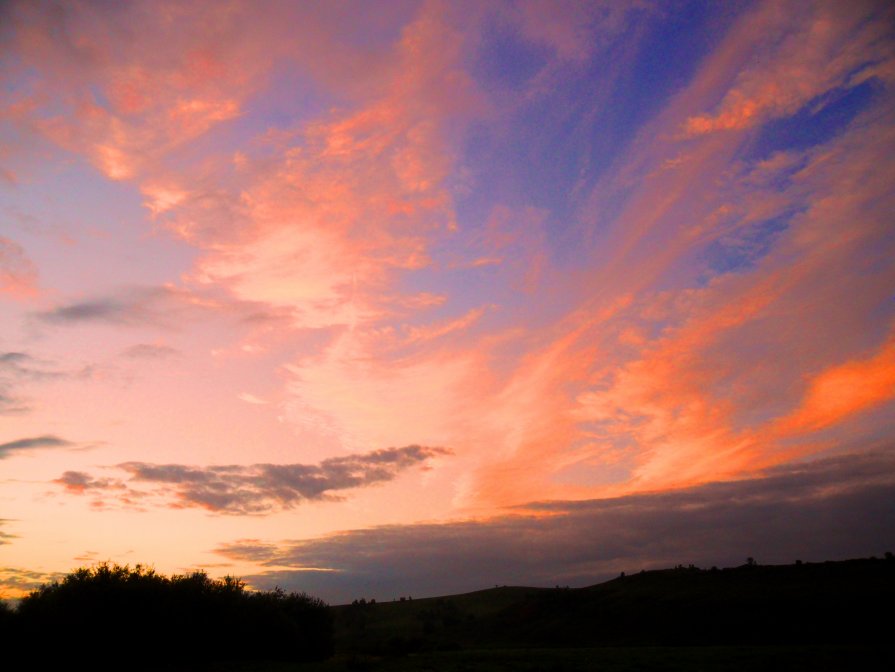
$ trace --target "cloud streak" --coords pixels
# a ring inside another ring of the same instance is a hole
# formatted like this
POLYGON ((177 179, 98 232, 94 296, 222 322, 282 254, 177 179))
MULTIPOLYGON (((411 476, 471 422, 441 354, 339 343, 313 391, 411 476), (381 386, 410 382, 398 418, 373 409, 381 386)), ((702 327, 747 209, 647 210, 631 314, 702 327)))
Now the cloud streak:
POLYGON ((36 318, 42 322, 54 325, 73 325, 95 323, 102 323, 135 326, 169 326, 176 322, 175 316, 181 316, 192 308, 201 307, 201 300, 185 291, 169 286, 141 287, 123 289, 112 295, 63 304, 49 310, 36 313, 36 318))
MULTIPOLYGON (((17 535, 5 532, 0 529, 0 546, 5 545, 12 543, 10 540, 18 538, 17 535)), ((3 519, 0 519, 0 527, 11 521, 3 519)))
POLYGON ((587 496, 588 487, 606 494, 682 486, 756 469, 830 448, 838 437, 860 435, 874 441, 888 436, 882 415, 895 401, 888 374, 893 274, 883 259, 894 252, 888 213, 892 193, 878 169, 891 164, 893 102, 887 73, 895 59, 889 26, 892 11, 872 2, 835 21, 839 6, 820 2, 803 6, 812 21, 801 23, 775 3, 755 3, 738 16, 686 85, 681 87, 594 184, 578 210, 582 251, 570 252, 588 269, 566 285, 570 306, 551 329, 530 330, 518 341, 526 353, 503 371, 494 366, 499 391, 488 388, 486 410, 469 422, 478 429, 483 417, 506 426, 491 445, 504 445, 487 457, 468 487, 473 500, 507 504, 533 497, 587 496), (683 139, 680 130, 695 112, 739 97, 756 99, 749 122, 730 124, 725 133, 704 132, 683 139), (774 119, 809 119, 838 102, 844 123, 793 146, 774 119), (843 401, 822 421, 810 415, 832 401, 833 390, 843 401), (781 35, 764 58, 753 58, 769 35, 781 35), (861 102, 842 103, 851 87, 863 87, 861 102), (806 90, 785 86, 787 77, 802 77, 806 90), (836 67, 815 69, 812 63, 829 57, 836 67), (827 369, 830 377, 810 382, 827 369))
POLYGON ((218 513, 236 515, 263 514, 289 509, 307 501, 335 501, 340 499, 339 491, 356 489, 392 481, 402 472, 436 457, 450 454, 449 449, 411 445, 406 447, 382 449, 366 453, 328 458, 315 465, 297 464, 257 464, 246 466, 233 465, 198 467, 176 464, 156 464, 133 462, 119 464, 115 468, 128 474, 128 478, 95 478, 83 472, 68 471, 54 482, 74 494, 90 493, 96 496, 95 505, 102 506, 111 501, 130 506, 149 506, 157 502, 170 508, 201 508, 218 513))
POLYGON ((167 345, 150 343, 140 343, 129 347, 122 352, 122 356, 130 359, 147 360, 155 360, 167 358, 179 354, 177 349, 167 345))
POLYGON ((713 114, 690 117, 686 123, 686 132, 695 135, 721 130, 739 130, 755 126, 771 118, 791 115, 808 103, 816 101, 819 109, 826 101, 817 99, 830 92, 847 90, 879 74, 878 65, 891 57, 890 46, 885 38, 893 17, 891 10, 882 12, 871 21, 859 11, 829 2, 819 2, 798 7, 767 3, 745 21, 742 30, 752 38, 766 40, 766 46, 774 49, 774 57, 760 64, 752 65, 744 64, 713 114))
POLYGON ((708 484, 683 490, 599 500, 529 504, 513 513, 482 521, 379 527, 301 541, 266 542, 252 538, 222 545, 215 551, 230 560, 254 562, 268 569, 250 579, 257 586, 278 585, 309 590, 340 603, 363 595, 383 600, 410 593, 420 596, 470 591, 498 584, 547 586, 588 585, 627 572, 685 564, 733 566, 752 556, 767 564, 881 555, 895 536, 895 460, 889 452, 872 454, 849 455, 798 466, 774 469, 754 479, 708 484))
POLYGON ((24 438, 10 441, 0 444, 0 459, 4 459, 15 454, 19 454, 24 451, 29 451, 50 448, 62 448, 74 445, 73 443, 54 435, 43 435, 41 436, 24 438))
POLYGON ((4 236, 0 236, 0 296, 4 295, 16 298, 25 298, 35 295, 37 288, 37 269, 25 253, 22 247, 12 240, 4 236))
MULTIPOLYGON (((891 174, 895 174, 895 14, 886 0, 686 4, 545 2, 268 3, 263 13, 244 0, 213 4, 137 0, 106 6, 8 1, 1 24, 0 207, 16 227, 0 236, 0 412, 12 427, 4 440, 39 441, 46 427, 66 427, 64 435, 104 436, 98 468, 52 452, 15 462, 20 505, 36 520, 51 520, 50 503, 231 514, 206 528, 234 530, 232 538, 255 534, 239 516, 301 509, 301 526, 281 536, 389 521, 446 520, 538 501, 561 500, 560 508, 513 509, 520 520, 493 528, 437 528, 484 545, 489 531, 565 544, 541 519, 579 525, 572 501, 617 498, 645 514, 621 520, 641 530, 663 500, 624 497, 732 479, 815 456, 891 444, 895 321, 891 174), (27 488, 63 472, 56 486, 83 499, 27 497, 27 488), (364 506, 304 506, 388 482, 361 494, 364 506), (439 458, 438 449, 409 446, 451 446, 452 456, 418 479, 411 472, 439 458), (402 446, 375 462, 370 446, 402 446)), ((591 504, 587 519, 608 538, 608 504, 591 504)), ((562 564, 562 558, 516 546, 517 554, 562 564)), ((35 444, 7 450, 10 456, 39 450, 35 444)), ((284 560, 280 542, 267 550, 284 560)))
POLYGON ((43 585, 61 579, 65 574, 61 572, 46 572, 14 567, 0 567, 0 586, 3 590, 2 598, 20 598, 43 585))
POLYGON ((89 377, 90 368, 82 366, 78 368, 64 369, 56 362, 21 351, 11 351, 9 352, 0 352, 0 415, 23 415, 33 410, 28 399, 22 393, 23 389, 36 384, 51 384, 56 381, 89 377))

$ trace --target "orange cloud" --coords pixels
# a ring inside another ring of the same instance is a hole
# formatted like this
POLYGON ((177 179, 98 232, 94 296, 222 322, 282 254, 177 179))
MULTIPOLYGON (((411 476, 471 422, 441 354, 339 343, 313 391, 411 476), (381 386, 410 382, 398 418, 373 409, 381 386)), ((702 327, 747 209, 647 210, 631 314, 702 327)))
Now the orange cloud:
POLYGON ((249 8, 232 4, 210 22, 200 8, 169 2, 135 3, 105 11, 95 7, 67 7, 51 13, 27 2, 17 5, 12 13, 16 48, 23 64, 42 75, 21 89, 15 107, 21 119, 62 147, 85 156, 110 179, 127 180, 153 169, 164 156, 222 122, 236 117, 246 96, 260 83, 260 71, 265 61, 249 42, 239 39, 249 8))
POLYGON ((724 130, 738 130, 754 126, 769 119, 791 114, 822 94, 839 87, 851 87, 867 79, 863 71, 877 72, 881 61, 892 63, 891 47, 884 38, 893 16, 891 7, 868 19, 866 11, 855 11, 855 7, 833 2, 823 2, 793 6, 768 1, 743 23, 750 29, 739 34, 766 54, 762 59, 745 65, 738 73, 732 86, 725 94, 714 113, 690 116, 685 123, 685 132, 691 136, 724 130))
POLYGON ((455 160, 450 145, 451 126, 476 111, 479 96, 459 65, 464 40, 437 5, 430 5, 406 26, 369 98, 348 109, 335 109, 298 130, 269 137, 256 158, 240 152, 235 179, 229 176, 229 165, 215 169, 216 190, 210 191, 197 181, 171 179, 144 187, 148 205, 171 230, 205 251, 191 279, 201 283, 225 286, 239 298, 295 308, 295 326, 365 325, 381 318, 393 300, 383 300, 396 273, 429 266, 428 244, 432 236, 443 235, 454 226, 452 199, 445 183, 455 160))
MULTIPOLYGON (((444 468, 459 505, 506 505, 534 499, 678 486, 740 473, 787 459, 770 427, 789 426, 793 435, 843 423, 891 395, 891 347, 867 361, 858 354, 879 341, 878 308, 892 285, 890 228, 893 130, 888 98, 826 145, 808 151, 784 151, 750 166, 740 136, 709 131, 746 128, 796 111, 815 98, 891 72, 891 45, 879 23, 829 3, 789 9, 770 2, 742 15, 690 82, 675 94, 585 197, 574 196, 575 222, 555 221, 547 206, 492 203, 484 222, 459 222, 455 210, 462 130, 471 118, 496 114, 466 69, 477 26, 446 4, 423 4, 390 43, 331 53, 334 31, 325 17, 312 17, 285 48, 271 20, 245 26, 250 5, 230 4, 205 28, 184 6, 132 4, 113 17, 62 15, 72 40, 51 44, 45 22, 23 32, 21 52, 53 82, 15 100, 14 112, 60 145, 85 156, 110 178, 133 180, 156 224, 199 250, 198 260, 181 282, 209 295, 242 302, 278 316, 276 363, 284 395, 242 381, 229 396, 277 409, 309 452, 324 454, 362 447, 425 442, 454 448, 453 466, 444 468), (215 145, 209 132, 251 109, 277 57, 325 90, 325 110, 286 128, 263 129, 237 149, 215 145), (506 307, 466 286, 433 291, 430 279, 443 272, 493 275, 511 287, 506 307), (135 13, 147 20, 132 44, 118 44, 113 27, 135 13), (563 276, 551 264, 564 253, 574 260, 563 276), (735 262, 715 269, 709 256, 718 250, 735 262), (803 371, 827 371, 804 391, 803 371), (323 52, 335 62, 331 70, 310 63, 323 52), (171 21, 182 27, 172 33, 158 26, 171 21), (313 352, 289 344, 313 341, 313 352), (853 391, 863 375, 867 389, 853 391)), ((543 3, 524 3, 507 10, 524 38, 553 52, 553 65, 593 58, 595 24, 606 38, 628 13, 591 7, 555 17, 543 3)), ((268 353, 262 345, 245 342, 239 352, 268 353)))
MULTIPOLYGON (((784 26, 790 19, 768 4, 758 16, 745 17, 692 81, 645 130, 624 158, 595 189, 583 210, 583 226, 595 232, 593 270, 575 278, 581 290, 576 311, 568 312, 563 327, 570 332, 616 296, 632 295, 631 305, 585 328, 551 365, 568 385, 527 386, 556 434, 530 432, 530 447, 510 455, 498 470, 483 467, 472 491, 482 500, 506 502, 549 497, 560 488, 568 497, 682 486, 756 470, 825 448, 805 434, 797 448, 782 444, 774 423, 801 398, 805 368, 824 368, 866 349, 865 340, 879 333, 878 310, 890 299, 894 276, 887 258, 893 251, 887 209, 893 136, 888 102, 858 120, 838 138, 809 151, 780 153, 751 165, 735 163, 743 139, 721 133, 681 142, 676 130, 694 107, 724 97, 756 48, 757 25, 784 26), (705 256, 710 244, 746 257, 728 272, 709 269, 705 256), (753 232, 781 220, 787 222, 765 251, 750 252, 753 232), (616 220, 601 220, 602 211, 621 200, 624 206, 616 220)), ((852 18, 829 35, 819 28, 766 57, 763 67, 780 75, 796 60, 848 45, 829 78, 814 76, 810 86, 772 114, 792 113, 811 98, 836 88, 862 56, 850 44, 872 44, 871 52, 890 60, 891 42, 880 38, 879 28, 852 18)), ((869 376, 866 393, 845 394, 828 414, 830 428, 847 433, 859 410, 885 403, 892 394, 882 355, 851 374, 869 376)), ((823 388, 830 393, 847 384, 843 373, 823 388)), ((797 433, 809 433, 813 416, 806 410, 797 433)), ((762 119, 773 110, 760 100, 752 111, 762 119)), ((820 408, 820 395, 805 407, 820 408)))
POLYGON ((807 392, 798 408, 791 414, 780 419, 774 429, 782 435, 797 434, 819 430, 841 422, 853 416, 895 399, 895 337, 890 337, 880 350, 870 358, 852 360, 827 368, 810 381, 807 392))

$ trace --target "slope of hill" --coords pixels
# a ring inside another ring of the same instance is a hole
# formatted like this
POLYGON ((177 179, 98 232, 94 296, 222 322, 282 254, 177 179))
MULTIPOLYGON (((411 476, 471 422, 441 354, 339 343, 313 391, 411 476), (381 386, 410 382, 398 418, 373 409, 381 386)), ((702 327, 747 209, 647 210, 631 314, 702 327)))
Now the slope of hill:
POLYGON ((360 603, 334 607, 337 651, 381 655, 428 651, 600 647, 612 646, 857 645, 884 643, 890 635, 892 606, 895 602, 895 558, 887 554, 887 558, 772 566, 750 564, 735 568, 703 570, 691 567, 644 572, 583 589, 496 588, 462 595, 386 603, 360 603))

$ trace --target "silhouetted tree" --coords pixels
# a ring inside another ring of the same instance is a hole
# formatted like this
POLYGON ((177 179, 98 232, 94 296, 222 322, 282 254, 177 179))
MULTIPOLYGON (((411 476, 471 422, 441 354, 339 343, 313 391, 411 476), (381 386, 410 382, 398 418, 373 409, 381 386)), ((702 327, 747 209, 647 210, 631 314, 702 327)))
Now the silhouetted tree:
POLYGON ((108 661, 110 666, 132 667, 141 662, 148 665, 161 660, 206 661, 236 659, 317 660, 332 654, 332 625, 327 605, 317 598, 281 591, 249 592, 241 580, 231 577, 215 581, 202 571, 167 577, 141 565, 131 567, 105 564, 76 570, 59 581, 39 587, 21 601, 15 617, 22 644, 40 658, 85 659, 93 665, 108 661))
POLYGON ((3 637, 4 634, 8 632, 12 622, 13 617, 13 613, 6 601, 0 600, 0 637, 3 637))

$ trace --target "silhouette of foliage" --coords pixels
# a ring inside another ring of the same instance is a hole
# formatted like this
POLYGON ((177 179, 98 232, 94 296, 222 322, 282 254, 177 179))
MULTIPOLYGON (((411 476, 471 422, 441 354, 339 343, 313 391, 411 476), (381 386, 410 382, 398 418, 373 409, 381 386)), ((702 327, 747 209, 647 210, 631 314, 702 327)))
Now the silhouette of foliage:
POLYGON ((132 668, 141 664, 207 662, 217 660, 279 660, 296 661, 324 659, 332 654, 332 624, 327 605, 315 597, 282 591, 254 592, 246 590, 244 582, 230 576, 216 581, 202 571, 167 577, 141 565, 133 567, 103 563, 90 568, 81 568, 51 584, 46 584, 23 598, 12 620, 11 632, 38 658, 90 658, 92 663, 107 661, 109 668, 117 664, 132 668))
POLYGON ((12 622, 13 617, 13 613, 8 604, 2 600, 0 600, 0 632, 7 631, 12 622))

